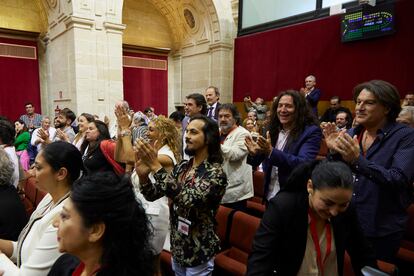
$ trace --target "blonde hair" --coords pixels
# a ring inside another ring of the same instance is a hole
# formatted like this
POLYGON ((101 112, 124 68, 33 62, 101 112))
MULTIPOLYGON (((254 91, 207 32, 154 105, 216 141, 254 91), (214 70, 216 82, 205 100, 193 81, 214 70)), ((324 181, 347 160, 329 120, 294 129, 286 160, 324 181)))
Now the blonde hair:
POLYGON ((154 119, 150 122, 153 122, 156 129, 158 130, 159 136, 158 142, 162 145, 168 145, 171 150, 172 151, 177 162, 181 161, 181 152, 180 154, 181 143, 180 136, 173 120, 169 119, 162 115, 161 115, 154 119))

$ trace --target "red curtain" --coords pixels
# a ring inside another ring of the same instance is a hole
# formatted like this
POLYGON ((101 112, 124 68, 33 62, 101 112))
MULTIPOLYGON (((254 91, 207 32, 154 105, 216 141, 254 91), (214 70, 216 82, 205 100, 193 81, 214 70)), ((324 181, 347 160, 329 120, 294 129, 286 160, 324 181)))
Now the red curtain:
MULTIPOLYGON (((24 106, 26 102, 31 102, 34 104, 36 113, 41 113, 39 75, 39 70, 38 59, 29 59, 9 57, 0 56, 0 115, 8 117, 11 120, 16 120, 23 114, 25 114, 25 108, 24 106)), ((36 47, 36 53, 37 51, 37 45, 35 41, 29 41, 4 38, 0 37, 0 43, 23 45, 36 47)))
POLYGON ((340 32, 341 16, 335 16, 260 33, 237 38, 235 44, 234 89, 233 94, 235 102, 241 102, 246 94, 250 94, 253 98, 260 96, 269 101, 282 90, 291 89, 298 89, 304 86, 304 78, 311 73, 317 77, 317 86, 321 88, 322 92, 321 100, 327 100, 334 95, 338 95, 345 100, 352 100, 352 88, 362 82, 373 79, 382 79, 388 81, 397 86, 402 97, 409 91, 414 91, 414 49, 414 26, 412 20, 412 12, 414 8, 414 1, 406 0, 396 1, 395 15, 397 32, 395 34, 374 39, 345 43, 341 43, 341 36, 340 32))
MULTIPOLYGON (((127 67, 123 66, 124 99, 129 103, 131 109, 135 111, 141 111, 150 106, 155 108, 155 113, 158 114, 168 115, 168 70, 147 69, 127 67)), ((129 56, 146 58, 163 60, 167 61, 167 56, 158 56, 154 55, 124 52, 124 56, 129 56)))

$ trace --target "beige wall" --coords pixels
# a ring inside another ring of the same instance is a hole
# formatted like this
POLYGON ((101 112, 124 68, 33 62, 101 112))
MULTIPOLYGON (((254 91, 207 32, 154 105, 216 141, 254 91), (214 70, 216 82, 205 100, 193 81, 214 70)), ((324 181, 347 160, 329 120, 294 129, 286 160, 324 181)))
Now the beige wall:
POLYGON ((46 31, 47 25, 46 19, 41 12, 40 5, 40 0, 0 0, 0 28, 10 29, 24 31, 44 33, 46 31))
POLYGON ((132 45, 156 48, 171 48, 172 44, 172 40, 170 34, 170 29, 167 21, 165 17, 159 13, 153 5, 145 0, 124 0, 123 18, 123 22, 126 26, 123 37, 123 43, 132 45))

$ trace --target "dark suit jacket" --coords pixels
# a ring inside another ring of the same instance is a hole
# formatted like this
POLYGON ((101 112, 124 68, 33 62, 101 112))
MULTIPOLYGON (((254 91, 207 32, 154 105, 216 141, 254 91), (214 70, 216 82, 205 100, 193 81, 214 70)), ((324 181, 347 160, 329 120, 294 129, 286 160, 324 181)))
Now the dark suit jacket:
POLYGON ((306 99, 309 104, 310 105, 315 116, 318 117, 318 114, 317 107, 321 93, 321 90, 317 88, 314 88, 306 97, 306 99))
MULTIPOLYGON (((216 106, 214 110, 213 119, 216 121, 218 121, 218 110, 221 105, 221 103, 217 102, 216 106)), ((207 110, 207 117, 208 115, 208 108, 207 110)))
POLYGON ((281 150, 274 149, 268 158, 263 155, 259 155, 254 157, 249 156, 247 162, 255 168, 263 162, 263 170, 265 174, 264 192, 265 200, 269 187, 271 178, 272 166, 278 166, 278 177, 281 189, 285 184, 288 177, 293 169, 299 164, 307 161, 314 160, 318 153, 320 148, 320 144, 322 137, 322 133, 320 127, 315 125, 310 125, 305 127, 303 133, 289 145, 286 145, 282 152, 281 150))
MULTIPOLYGON (((282 191, 275 196, 270 202, 266 210, 253 242, 252 251, 248 261, 247 275, 281 275, 286 276, 297 275, 303 260, 305 254, 307 237, 308 221, 308 195, 304 192, 292 192, 282 191)), ((342 276, 343 272, 344 253, 346 249, 351 258, 354 269, 354 271, 359 271, 366 265, 376 267, 376 263, 374 251, 364 237, 358 223, 357 217, 353 209, 348 208, 348 210, 331 219, 332 230, 334 235, 337 256, 338 274, 342 276)))
POLYGON ((16 241, 21 231, 28 221, 28 217, 24 206, 14 186, 8 185, 1 185, 0 188, 0 238, 3 239, 16 241))

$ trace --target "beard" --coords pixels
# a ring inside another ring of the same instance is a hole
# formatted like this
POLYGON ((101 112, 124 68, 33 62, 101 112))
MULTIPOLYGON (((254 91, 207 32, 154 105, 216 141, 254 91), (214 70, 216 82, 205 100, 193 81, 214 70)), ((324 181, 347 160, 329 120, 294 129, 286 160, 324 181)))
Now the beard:
POLYGON ((189 156, 194 156, 195 154, 195 150, 189 149, 187 145, 184 151, 186 155, 187 154, 189 156))

